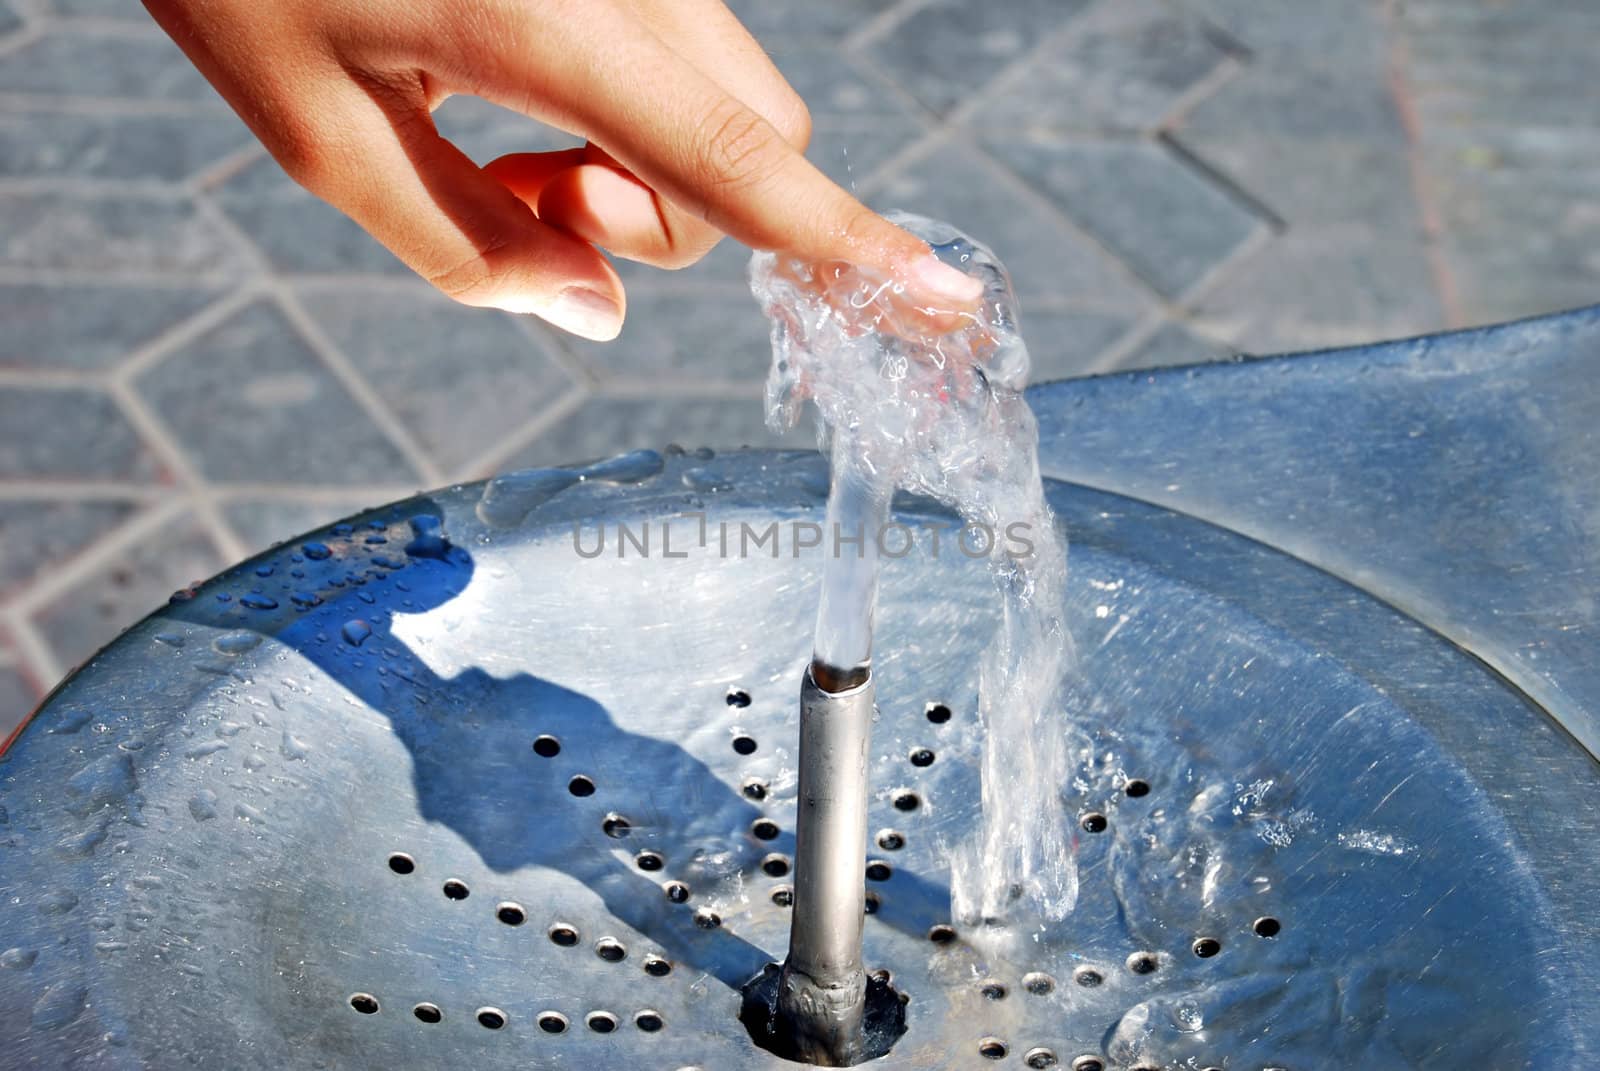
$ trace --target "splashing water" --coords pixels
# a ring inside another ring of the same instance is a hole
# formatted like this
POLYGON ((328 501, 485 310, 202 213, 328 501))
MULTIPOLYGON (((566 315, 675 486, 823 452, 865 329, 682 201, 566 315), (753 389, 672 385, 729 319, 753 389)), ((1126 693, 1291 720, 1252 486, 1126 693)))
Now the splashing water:
POLYGON ((986 731, 982 769, 983 829, 952 858, 952 907, 958 922, 997 921, 1025 912, 1057 920, 1072 910, 1077 898, 1077 872, 1061 789, 1068 781, 1068 729, 1060 721, 1057 692, 1071 645, 1062 623, 1066 555, 1042 491, 1035 421, 1021 394, 1029 370, 1009 277, 991 251, 944 223, 894 212, 889 218, 929 242, 942 259, 986 283, 979 314, 940 314, 935 321, 909 305, 902 286, 850 265, 809 264, 767 253, 755 253, 750 266, 751 288, 772 322, 773 364, 768 383, 768 422, 779 430, 793 427, 807 398, 819 409, 823 448, 832 462, 825 566, 816 640, 816 662, 848 672, 869 666, 879 540, 896 487, 936 498, 961 513, 970 550, 986 545, 1002 603, 1001 625, 980 666, 980 719, 986 731), (839 551, 839 536, 866 538, 839 551))

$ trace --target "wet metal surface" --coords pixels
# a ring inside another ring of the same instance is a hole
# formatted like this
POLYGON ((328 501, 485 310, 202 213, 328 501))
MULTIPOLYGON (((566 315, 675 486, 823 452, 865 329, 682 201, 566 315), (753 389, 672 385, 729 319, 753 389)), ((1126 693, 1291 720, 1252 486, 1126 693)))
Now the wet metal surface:
MULTIPOLYGON (((63 687, 0 763, 6 923, 0 986, 3 1067, 391 1067, 774 1067, 738 1021, 739 987, 787 948, 795 810, 795 682, 807 662, 818 558, 720 555, 718 525, 819 519, 827 481, 814 455, 745 454, 624 463, 530 500, 524 519, 501 492, 486 524, 476 485, 388 507, 240 566, 137 626, 63 687), (614 528, 598 559, 576 554, 571 524, 599 519, 674 523, 674 557, 618 557, 614 528), (711 534, 704 549, 688 536, 703 509, 711 534)), ((1596 873, 1569 865, 1595 842, 1600 795, 1591 758, 1503 679, 1426 629, 1325 573, 1213 526, 1116 496, 1055 484, 1051 500, 1074 539, 1070 614, 1081 674, 1070 701, 1096 756, 1062 797, 1079 821, 1083 893, 1077 912, 1052 931, 959 933, 948 927, 945 850, 974 827, 978 804, 974 656, 993 628, 993 587, 982 562, 923 554, 885 564, 872 752, 866 962, 910 996, 906 1030, 883 1067, 1068 1066, 1081 1055, 1123 1067, 1570 1066, 1595 1049, 1596 873)), ((953 523, 910 502, 908 524, 953 523)))

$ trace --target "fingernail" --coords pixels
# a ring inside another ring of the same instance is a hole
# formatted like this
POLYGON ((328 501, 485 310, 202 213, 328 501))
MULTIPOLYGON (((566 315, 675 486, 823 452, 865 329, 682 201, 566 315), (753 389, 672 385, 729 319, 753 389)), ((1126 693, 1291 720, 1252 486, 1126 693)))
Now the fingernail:
POLYGON ((623 319, 621 309, 613 299, 595 290, 580 285, 563 289, 554 301, 537 312, 543 319, 557 327, 584 338, 596 341, 608 341, 617 337, 621 330, 623 319))
POLYGON ((965 307, 975 306, 983 294, 984 286, 982 281, 942 262, 934 254, 930 253, 911 263, 908 273, 913 284, 925 297, 949 302, 965 307))

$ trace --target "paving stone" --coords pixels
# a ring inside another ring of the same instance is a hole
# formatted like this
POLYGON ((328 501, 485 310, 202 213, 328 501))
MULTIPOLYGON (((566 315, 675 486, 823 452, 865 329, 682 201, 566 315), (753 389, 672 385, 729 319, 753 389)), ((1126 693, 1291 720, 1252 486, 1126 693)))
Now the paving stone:
POLYGON ((879 210, 902 209, 950 222, 991 247, 1007 267, 1025 312, 1041 304, 1064 304, 1130 311, 1141 310, 1148 301, 1123 270, 1086 237, 1051 216, 1047 210, 1030 202, 1028 189, 985 159, 979 149, 956 142, 908 163, 886 178, 870 202, 879 210))
POLYGON ((201 278, 208 283, 245 276, 251 269, 247 260, 217 227, 199 215, 192 202, 118 194, 90 197, 51 193, 0 194, 0 267, 74 270, 87 273, 136 273, 145 276, 157 273, 201 278))
POLYGON ((867 54, 890 76, 936 114, 944 114, 984 86, 1084 8, 1088 0, 1010 0, 1002 9, 968 0, 933 0, 870 45, 867 54))
POLYGON ((1225 341, 1243 352, 1262 354, 1361 344, 1434 330, 1444 324, 1427 260, 1409 236, 1392 237, 1381 225, 1348 224, 1292 227, 1235 269, 1201 302, 1192 319, 1206 335, 1225 341))
POLYGON ((137 510, 134 504, 125 502, 24 499, 0 499, 0 545, 6 549, 0 559, 0 599, 8 598, 55 563, 68 559, 130 517, 137 510))
POLYGON ((355 497, 337 502, 274 499, 266 500, 242 500, 229 503, 224 508, 225 519, 252 556, 282 542, 292 539, 389 500, 389 497, 365 499, 355 497))
POLYGON ((4 744, 37 704, 42 697, 16 667, 0 665, 0 745, 4 744))
POLYGON ((1031 364, 1030 383, 1040 383, 1082 375, 1101 370, 1104 354, 1133 328, 1136 320, 1122 314, 1055 310, 1031 311, 1024 308, 1020 319, 1023 337, 1028 347, 1031 364))
POLYGON ((596 344, 573 338, 566 341, 569 349, 607 380, 624 384, 643 382, 764 382, 770 360, 769 324, 749 292, 688 295, 641 284, 630 291, 628 311, 622 334, 613 342, 596 344))
POLYGON ((1335 140, 1368 144, 1404 153, 1406 139, 1391 92, 1385 82, 1353 78, 1346 72, 1315 65, 1294 65, 1278 60, 1262 60, 1251 64, 1201 104, 1186 118, 1182 128, 1188 135, 1273 137, 1300 142, 1335 140))
POLYGON ((224 109, 228 107, 172 41, 152 25, 150 34, 105 33, 75 29, 56 29, 0 57, 0 93, 14 93, 135 100, 184 101, 224 109))
POLYGON ((849 35, 892 6, 897 0, 830 0, 824 3, 796 3, 792 0, 729 0, 728 6, 746 27, 768 47, 780 46, 802 38, 833 40, 849 35))
POLYGON ((1184 0, 1185 7, 1212 22, 1234 39, 1248 47, 1257 58, 1275 58, 1290 63, 1343 67, 1352 79, 1380 79, 1386 52, 1379 5, 1369 0, 1318 0, 1317 4, 1284 3, 1279 0, 1184 0))
POLYGON ((233 222, 253 240, 277 271, 294 274, 368 273, 412 276, 413 272, 348 217, 300 187, 269 157, 264 157, 240 171, 216 191, 216 201, 233 222))
POLYGON ((891 116, 880 118, 854 119, 823 116, 814 119, 812 137, 807 153, 808 159, 840 186, 860 197, 862 188, 873 182, 884 165, 926 134, 921 122, 905 116, 891 116))
POLYGON ((107 368, 168 329, 194 315, 220 295, 220 291, 199 285, 162 287, 90 285, 0 284, 0 320, 6 327, 0 334, 0 368, 71 369, 89 371, 107 368))
POLYGON ((209 578, 226 565, 196 522, 183 516, 149 536, 133 543, 128 550, 68 590, 31 619, 63 666, 79 665, 133 623, 166 604, 172 592, 194 581, 209 578))
POLYGON ((968 121, 981 129, 1038 127, 1109 131, 1141 131, 1156 128, 1185 94, 1214 71, 1228 55, 1213 32, 1199 19, 1154 0, 1121 0, 1098 4, 1080 17, 1067 37, 1030 59, 1018 73, 1007 78, 1009 89, 973 113, 968 121))
POLYGON ((126 3, 122 0, 31 0, 32 9, 41 14, 59 18, 86 17, 98 20, 118 20, 148 25, 151 17, 142 5, 126 3))
POLYGON ((807 422, 781 437, 765 428, 760 388, 752 388, 749 396, 731 399, 696 397, 619 398, 595 397, 548 431, 504 466, 503 470, 574 463, 641 448, 661 448, 674 443, 690 449, 707 446, 723 451, 745 445, 761 447, 815 448, 815 433, 807 422))
POLYGON ((92 387, 0 386, 0 479, 33 480, 153 482, 163 478, 160 467, 109 395, 92 387))
POLYGON ((505 313, 459 305, 420 283, 414 286, 373 288, 333 287, 301 288, 301 300, 308 311, 422 447, 447 472, 457 472, 575 388, 570 376, 505 313))
POLYGON ((21 28, 23 24, 21 17, 10 5, 0 0, 0 38, 21 28))
POLYGON ((275 306, 257 302, 165 358, 138 378, 136 387, 167 425, 204 475, 214 481, 329 484, 371 482, 392 484, 413 481, 417 476, 344 388, 314 355, 275 306))
POLYGON ((553 128, 522 114, 476 97, 454 96, 445 101, 433 114, 435 125, 440 132, 477 163, 481 165, 506 154, 548 151, 581 147, 584 139, 553 128))
POLYGON ((1238 202, 1156 144, 1140 142, 1073 140, 1040 134, 1010 139, 984 139, 992 151, 1032 184, 1055 199, 1065 213, 1122 258, 1161 294, 1178 298, 1263 225, 1238 202))
POLYGON ((1195 334, 1176 323, 1168 322, 1130 355, 1116 363, 1116 369, 1142 369, 1191 364, 1229 359, 1233 352, 1232 348, 1195 334))
POLYGON ((159 116, 101 116, 69 113, 27 112, 0 114, 0 178, 16 179, 63 178, 166 183, 178 182, 255 141, 252 134, 237 118, 221 115, 159 116))

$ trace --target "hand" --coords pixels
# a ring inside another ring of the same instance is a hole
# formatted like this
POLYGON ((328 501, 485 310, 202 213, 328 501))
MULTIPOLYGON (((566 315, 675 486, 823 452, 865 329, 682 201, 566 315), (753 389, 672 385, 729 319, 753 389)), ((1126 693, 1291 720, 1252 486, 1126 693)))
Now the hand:
POLYGON ((271 0, 146 0, 147 7, 296 180, 343 211, 436 287, 463 303, 534 314, 577 335, 604 341, 619 333, 625 309, 622 284, 598 246, 625 258, 672 269, 694 263, 726 233, 757 249, 779 250, 807 260, 858 263, 904 283, 917 303, 945 310, 975 307, 982 285, 936 260, 923 242, 872 213, 803 159, 810 121, 803 103, 720 0, 271 0), (584 149, 506 156, 481 169, 437 132, 430 112, 454 92, 480 96, 589 139, 584 149))

